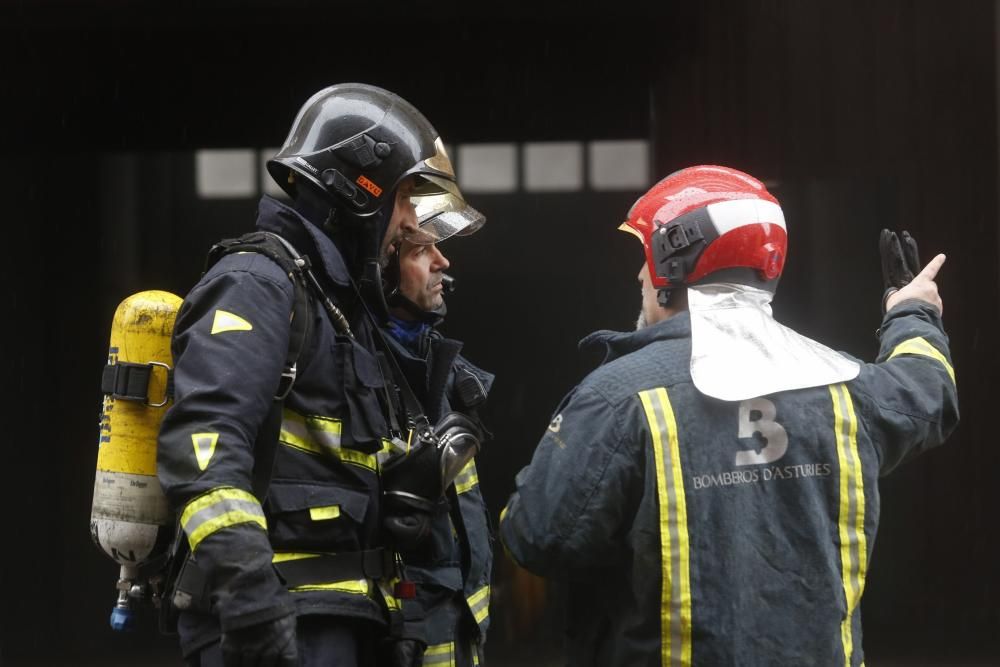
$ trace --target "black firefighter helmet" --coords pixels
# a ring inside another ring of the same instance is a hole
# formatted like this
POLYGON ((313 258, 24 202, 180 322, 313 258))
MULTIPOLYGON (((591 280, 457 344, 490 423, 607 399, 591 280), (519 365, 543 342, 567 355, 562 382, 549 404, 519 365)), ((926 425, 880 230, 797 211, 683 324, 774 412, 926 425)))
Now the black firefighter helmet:
POLYGON ((485 222, 483 215, 467 205, 457 185, 454 169, 436 130, 416 108, 394 93, 368 84, 347 83, 330 86, 314 94, 301 108, 280 151, 266 164, 271 177, 294 199, 299 200, 303 185, 310 193, 301 199, 313 199, 314 193, 324 199, 331 215, 326 222, 335 228, 354 227, 358 241, 340 249, 348 253, 348 262, 360 282, 359 286, 368 303, 384 320, 388 312, 383 290, 382 266, 389 259, 382 255, 383 240, 393 211, 396 190, 403 179, 414 176, 413 197, 420 197, 422 210, 417 211, 419 227, 428 236, 424 242, 434 242, 452 235, 472 233, 485 222))
POLYGON ((347 83, 330 86, 314 94, 301 108, 281 149, 267 164, 268 172, 292 198, 296 198, 300 181, 304 179, 325 195, 330 205, 353 218, 371 218, 388 203, 390 207, 398 184, 407 176, 416 176, 413 196, 432 196, 439 201, 440 213, 445 213, 459 234, 467 227, 481 225, 481 215, 467 206, 457 186, 454 170, 438 133, 422 114, 408 102, 392 92, 367 84, 347 83))

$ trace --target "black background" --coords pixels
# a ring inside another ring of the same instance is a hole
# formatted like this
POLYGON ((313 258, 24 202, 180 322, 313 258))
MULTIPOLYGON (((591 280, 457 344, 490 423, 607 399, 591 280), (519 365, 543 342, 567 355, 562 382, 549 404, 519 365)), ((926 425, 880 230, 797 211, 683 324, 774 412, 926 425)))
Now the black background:
MULTIPOLYGON (((89 543, 88 526, 100 394, 97 387, 114 306, 134 290, 160 288, 183 294, 196 279, 208 244, 251 227, 255 206, 251 200, 199 201, 193 194, 193 151, 199 149, 280 145, 299 105, 314 91, 336 81, 361 80, 393 89, 422 109, 449 143, 650 139, 654 179, 686 164, 721 162, 765 179, 782 202, 790 232, 790 258, 774 308, 778 319, 835 347, 869 359, 875 355, 880 285, 876 240, 881 226, 910 229, 925 252, 949 255, 940 282, 961 397, 962 424, 948 445, 901 469, 882 483, 882 519, 863 604, 868 665, 1000 663, 995 477, 1000 463, 991 413, 996 410, 998 297, 996 8, 992 2, 708 0, 700 3, 540 6, 414 2, 405 5, 287 2, 168 4, 19 2, 0 4, 0 192, 3 204, 4 367, 4 422, 13 427, 4 443, 3 564, 0 585, 3 664, 175 664, 176 648, 149 630, 118 638, 107 627, 116 568, 89 543)), ((481 457, 480 478, 495 518, 559 398, 597 361, 575 352, 575 341, 595 328, 629 329, 638 309, 639 247, 615 228, 639 192, 471 195, 490 222, 478 236, 445 247, 459 281, 445 332, 466 341, 468 357, 500 374, 489 412, 496 440, 481 457)), ((499 565, 490 652, 510 664, 545 664, 559 653, 559 606, 541 603, 538 582, 513 578, 499 565)))

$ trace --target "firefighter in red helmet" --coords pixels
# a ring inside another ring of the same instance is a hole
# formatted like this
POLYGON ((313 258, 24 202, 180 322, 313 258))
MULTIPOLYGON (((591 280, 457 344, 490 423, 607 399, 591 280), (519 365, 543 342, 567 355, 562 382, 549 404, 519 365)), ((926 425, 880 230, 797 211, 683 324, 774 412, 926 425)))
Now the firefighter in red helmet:
POLYGON ((879 518, 878 478, 918 452, 943 442, 958 423, 957 395, 935 278, 945 258, 940 254, 920 271, 911 238, 904 253, 895 234, 883 232, 883 267, 890 285, 876 363, 866 363, 836 352, 774 321, 770 307, 787 255, 787 232, 782 208, 760 181, 733 168, 701 165, 670 174, 636 202, 622 227, 641 239, 646 256, 639 274, 644 300, 636 332, 597 332, 584 341, 606 348, 606 361, 573 389, 557 410, 501 517, 500 537, 513 558, 530 571, 567 580, 571 665, 808 664, 862 664, 859 604, 879 518))

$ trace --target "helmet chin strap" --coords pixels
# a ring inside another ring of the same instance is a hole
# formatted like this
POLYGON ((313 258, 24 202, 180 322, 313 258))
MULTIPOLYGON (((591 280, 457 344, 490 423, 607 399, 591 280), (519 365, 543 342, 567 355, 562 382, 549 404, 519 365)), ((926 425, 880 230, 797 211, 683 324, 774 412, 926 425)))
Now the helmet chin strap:
MULTIPOLYGON (((387 196, 387 203, 375 215, 374 224, 368 223, 364 227, 367 252, 364 257, 364 262, 359 287, 362 297, 382 323, 387 322, 389 317, 389 306, 385 292, 385 277, 383 273, 383 261, 381 249, 385 237, 388 232, 394 210, 396 195, 396 187, 387 196)), ((398 250, 387 259, 390 266, 394 260, 398 267, 398 250)), ((392 245, 396 245, 395 239, 392 245)))
POLYGON ((382 276, 381 267, 378 257, 365 259, 361 278, 358 286, 362 297, 369 306, 375 316, 383 323, 389 320, 389 306, 385 298, 382 288, 382 276))
MULTIPOLYGON (((359 293, 377 319, 382 322, 388 321, 389 307, 384 295, 381 259, 381 243, 388 230, 393 207, 385 206, 370 217, 360 217, 344 207, 331 202, 325 197, 304 188, 296 202, 297 207, 309 220, 319 221, 323 230, 336 244, 349 268, 350 273, 356 279, 359 293)), ((395 189, 387 200, 395 202, 395 189)))

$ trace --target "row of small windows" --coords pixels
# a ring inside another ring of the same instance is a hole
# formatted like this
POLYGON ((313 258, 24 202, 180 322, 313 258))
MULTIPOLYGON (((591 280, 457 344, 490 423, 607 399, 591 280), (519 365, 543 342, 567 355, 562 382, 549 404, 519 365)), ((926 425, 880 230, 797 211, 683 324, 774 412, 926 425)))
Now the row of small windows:
MULTIPOLYGON (((456 169, 459 184, 465 194, 497 194, 518 192, 574 192, 587 188, 600 191, 615 190, 641 190, 649 185, 649 148, 646 140, 609 141, 463 144, 448 149, 456 169)), ((202 198, 249 198, 264 193, 279 196, 283 193, 269 176, 263 165, 278 149, 197 150, 195 162, 197 195, 202 198)))

